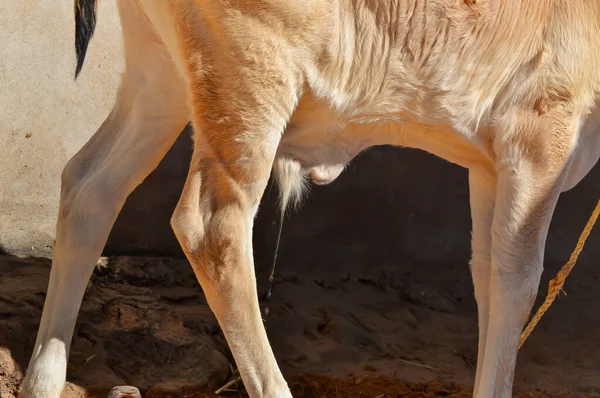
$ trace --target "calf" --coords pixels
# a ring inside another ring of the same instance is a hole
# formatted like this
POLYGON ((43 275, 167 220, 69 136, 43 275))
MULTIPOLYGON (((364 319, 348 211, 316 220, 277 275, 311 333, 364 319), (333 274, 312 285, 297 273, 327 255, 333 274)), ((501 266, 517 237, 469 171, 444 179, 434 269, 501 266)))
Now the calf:
MULTIPOLYGON (((113 110, 88 143, 68 162, 63 173, 54 258, 39 332, 22 391, 23 397, 58 398, 64 387, 69 346, 84 290, 111 228, 129 193, 155 168, 190 119, 194 127, 194 151, 187 180, 172 219, 173 228, 229 344, 250 397, 291 397, 290 391, 278 367, 261 320, 253 267, 252 226, 261 198, 272 170, 280 184, 282 206, 299 201, 307 178, 322 185, 333 181, 356 154, 372 145, 385 144, 420 148, 468 169, 473 228, 471 268, 479 321, 479 346, 474 393, 476 397, 511 397, 519 336, 532 307, 540 279, 546 234, 559 194, 580 182, 600 156, 600 134, 582 125, 593 106, 600 83, 600 1, 589 0, 118 0, 124 43, 126 68, 113 110)), ((95 23, 96 0, 75 0, 77 67, 79 73, 95 23)))

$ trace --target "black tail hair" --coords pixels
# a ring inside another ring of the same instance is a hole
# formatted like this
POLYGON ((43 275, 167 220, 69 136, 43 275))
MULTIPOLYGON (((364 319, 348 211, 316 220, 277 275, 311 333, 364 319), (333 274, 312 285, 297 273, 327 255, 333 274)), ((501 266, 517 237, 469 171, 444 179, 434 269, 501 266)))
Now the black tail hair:
POLYGON ((74 0, 75 33, 75 46, 77 58, 77 63, 75 73, 75 78, 76 80, 83 66, 84 61, 88 45, 93 35, 96 26, 97 0, 74 0))

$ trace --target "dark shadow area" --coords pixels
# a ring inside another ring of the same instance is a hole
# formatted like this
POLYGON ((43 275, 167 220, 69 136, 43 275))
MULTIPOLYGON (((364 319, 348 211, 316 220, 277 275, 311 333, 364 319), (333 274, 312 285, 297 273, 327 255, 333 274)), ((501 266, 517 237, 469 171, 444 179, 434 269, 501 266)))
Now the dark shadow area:
MULTIPOLYGON (((396 262, 408 258, 431 264, 467 263, 470 255, 470 211, 466 170, 419 150, 381 146, 365 151, 355 159, 336 181, 327 186, 311 185, 311 191, 299 210, 289 212, 285 221, 281 249, 281 260, 333 244, 367 248, 361 255, 376 256, 382 261, 396 262)), ((170 226, 170 217, 181 193, 186 177, 193 146, 190 127, 187 127, 155 171, 130 195, 109 237, 105 251, 106 255, 135 254, 184 257, 170 226)), ((596 166, 580 184, 571 191, 561 195, 551 226, 546 252, 546 260, 550 263, 559 263, 567 259, 600 194, 600 185, 591 183, 600 180, 600 167, 596 166)), ((275 242, 278 216, 277 201, 277 188, 271 180, 260 205, 254 232, 255 255, 260 266, 270 262, 275 242)), ((600 256, 600 245, 592 245, 582 255, 582 261, 600 256)), ((343 267, 343 258, 337 265, 343 267)))
MULTIPOLYGON (((451 264, 467 265, 470 255, 471 226, 468 181, 468 171, 422 151, 383 146, 371 149, 359 155, 337 180, 327 186, 311 186, 312 190, 300 209, 289 213, 285 220, 280 254, 281 264, 291 257, 307 256, 311 253, 330 250, 335 251, 336 244, 348 249, 340 251, 351 257, 358 255, 384 262, 401 263, 405 258, 441 267, 451 264)), ((552 271, 551 265, 566 262, 600 195, 600 163, 571 191, 561 194, 551 225, 547 241, 545 261, 552 271)), ((278 216, 277 201, 277 188, 270 183, 255 223, 255 256, 261 264, 269 264, 274 248, 278 216)), ((580 258, 581 262, 589 263, 600 257, 600 245, 592 243, 600 234, 600 227, 594 230, 580 258)), ((328 267, 344 268, 344 257, 328 267)), ((308 256, 305 263, 310 264, 314 260, 308 256)))

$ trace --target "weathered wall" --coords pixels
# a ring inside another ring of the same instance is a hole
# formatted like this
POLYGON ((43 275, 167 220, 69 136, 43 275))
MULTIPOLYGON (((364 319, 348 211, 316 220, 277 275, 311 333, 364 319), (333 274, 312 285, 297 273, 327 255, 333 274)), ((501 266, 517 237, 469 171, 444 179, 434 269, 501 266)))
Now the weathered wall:
POLYGON ((66 161, 85 143, 109 112, 114 98, 123 66, 122 57, 121 32, 114 1, 99 1, 99 25, 92 42, 84 70, 77 81, 73 79, 75 66, 73 1, 26 0, 0 2, 0 243, 6 250, 28 254, 48 254, 54 234, 61 172, 66 161))
MULTIPOLYGON (((109 112, 122 68, 120 30, 113 2, 100 2, 99 23, 80 80, 73 82, 74 58, 72 8, 70 2, 45 1, 0 4, 0 86, 0 135, 0 242, 6 250, 28 254, 49 254, 48 248, 53 238, 58 199, 60 171, 67 160, 91 135, 109 112)), ((395 262, 408 257, 424 263, 466 263, 469 255, 470 225, 466 171, 420 151, 385 147, 363 153, 337 181, 326 187, 313 187, 313 193, 302 208, 286 219, 281 254, 283 264, 286 256, 302 256, 308 263, 325 251, 334 252, 332 267, 343 266, 345 258, 360 256, 366 261, 395 262)), ((129 198, 108 241, 106 252, 115 254, 136 253, 180 256, 181 252, 169 226, 169 219, 183 184, 191 152, 190 130, 186 129, 161 164, 129 198)), ((600 167, 596 167, 578 187, 562 196, 550 231, 547 252, 548 263, 560 263, 567 258, 600 193, 600 167)), ((275 189, 271 186, 261 207, 255 229, 256 254, 259 266, 264 266, 270 257, 275 239, 275 189)), ((600 227, 594 233, 582 256, 582 261, 590 261, 600 256, 600 227)))

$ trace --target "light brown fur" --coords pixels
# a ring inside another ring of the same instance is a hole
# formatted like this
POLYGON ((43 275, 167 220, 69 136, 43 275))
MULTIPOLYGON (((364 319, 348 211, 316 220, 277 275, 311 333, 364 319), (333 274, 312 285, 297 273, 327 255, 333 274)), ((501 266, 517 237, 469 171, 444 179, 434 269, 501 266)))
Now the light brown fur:
POLYGON ((186 184, 171 223, 228 341, 249 394, 253 397, 284 397, 290 395, 266 337, 258 305, 252 255, 252 223, 272 168, 281 184, 283 205, 300 198, 307 177, 320 184, 332 182, 355 155, 372 145, 389 144, 423 149, 469 169, 473 223, 473 255, 471 266, 479 315, 479 349, 474 396, 479 397, 510 397, 519 338, 539 285, 547 229, 560 192, 576 185, 596 162, 600 153, 597 124, 582 128, 600 88, 600 2, 593 0, 464 0, 164 0, 120 0, 127 66, 117 104, 105 124, 65 169, 53 268, 41 326, 23 390, 23 397, 58 397, 63 389, 68 348, 84 288, 115 218, 129 192, 154 168, 189 118, 195 127, 195 150, 186 184))

